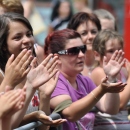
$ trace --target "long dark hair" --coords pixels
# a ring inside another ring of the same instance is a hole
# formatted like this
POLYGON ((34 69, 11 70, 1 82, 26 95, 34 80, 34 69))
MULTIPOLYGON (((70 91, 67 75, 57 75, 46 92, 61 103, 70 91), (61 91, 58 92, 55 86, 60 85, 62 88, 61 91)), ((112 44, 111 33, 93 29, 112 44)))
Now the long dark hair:
POLYGON ((73 15, 73 11, 72 6, 70 2, 71 1, 65 0, 57 0, 53 8, 51 16, 51 21, 52 21, 59 16, 59 15, 58 11, 61 3, 66 1, 70 3, 70 13, 68 17, 65 19, 69 20, 73 15))
POLYGON ((12 21, 19 21, 25 24, 27 27, 32 33, 33 36, 33 30, 29 22, 23 15, 16 13, 6 13, 0 16, 0 68, 4 71, 5 71, 5 67, 8 59, 9 53, 8 49, 7 48, 7 40, 9 32, 9 23, 12 21))

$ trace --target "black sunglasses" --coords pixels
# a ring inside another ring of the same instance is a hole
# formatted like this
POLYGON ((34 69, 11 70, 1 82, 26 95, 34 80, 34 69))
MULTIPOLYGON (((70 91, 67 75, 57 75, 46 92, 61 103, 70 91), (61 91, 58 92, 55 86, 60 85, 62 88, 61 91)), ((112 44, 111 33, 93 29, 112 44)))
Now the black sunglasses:
POLYGON ((63 55, 78 55, 81 49, 82 53, 86 54, 85 53, 87 49, 86 45, 82 45, 82 46, 73 47, 65 50, 59 51, 58 54, 63 55))

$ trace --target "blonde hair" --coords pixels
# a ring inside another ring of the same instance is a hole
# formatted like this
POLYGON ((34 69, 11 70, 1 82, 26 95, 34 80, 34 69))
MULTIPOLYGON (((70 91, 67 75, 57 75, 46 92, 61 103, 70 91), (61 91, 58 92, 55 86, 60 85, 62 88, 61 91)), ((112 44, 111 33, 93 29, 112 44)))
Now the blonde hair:
POLYGON ((0 6, 1 6, 5 9, 5 13, 8 12, 13 12, 18 13, 24 15, 24 9, 20 0, 0 0, 0 6))
POLYGON ((96 9, 98 10, 94 10, 93 13, 96 14, 100 21, 100 19, 106 19, 114 21, 115 32, 116 31, 117 31, 116 19, 115 18, 113 15, 114 14, 112 14, 108 11, 104 9, 96 9))

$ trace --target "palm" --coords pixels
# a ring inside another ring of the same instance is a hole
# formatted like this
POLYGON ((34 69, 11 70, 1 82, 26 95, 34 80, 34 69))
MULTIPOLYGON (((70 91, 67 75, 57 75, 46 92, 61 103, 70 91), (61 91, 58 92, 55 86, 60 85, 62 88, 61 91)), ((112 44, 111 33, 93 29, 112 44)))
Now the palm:
POLYGON ((109 64, 107 64, 103 67, 106 75, 111 76, 113 77, 117 75, 121 69, 122 66, 116 61, 115 60, 111 60, 107 63, 109 64))
POLYGON ((35 68, 34 65, 36 63, 32 63, 32 68, 28 74, 27 77, 27 82, 31 83, 33 88, 37 88, 44 84, 49 80, 50 80, 51 76, 52 78, 58 70, 56 69, 55 68, 57 64, 57 57, 54 57, 51 62, 50 60, 52 57, 52 55, 49 55, 42 63, 35 68))
POLYGON ((55 88, 58 80, 59 73, 57 74, 55 75, 57 76, 54 76, 47 82, 39 88, 40 92, 42 92, 44 95, 49 96, 51 95, 55 88))
POLYGON ((122 67, 125 62, 125 60, 123 56, 124 56, 124 52, 121 50, 119 51, 115 51, 110 60, 108 62, 107 59, 108 58, 104 57, 103 62, 103 67, 104 71, 107 76, 113 77, 117 76, 117 75, 120 71, 122 67))

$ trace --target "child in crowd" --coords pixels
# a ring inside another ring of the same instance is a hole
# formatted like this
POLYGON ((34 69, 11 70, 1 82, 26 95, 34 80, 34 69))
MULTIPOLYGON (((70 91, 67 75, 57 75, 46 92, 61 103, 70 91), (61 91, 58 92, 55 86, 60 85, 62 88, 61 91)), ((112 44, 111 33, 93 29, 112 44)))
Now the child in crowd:
MULTIPOLYGON (((124 83, 127 82, 127 84, 123 91, 119 93, 120 101, 119 113, 116 115, 110 115, 105 113, 99 112, 96 114, 96 118, 95 123, 94 130, 116 130, 129 130, 130 126, 130 121, 126 118, 128 117, 128 113, 126 109, 126 106, 130 98, 130 93, 129 89, 130 85, 130 65, 128 61, 126 60, 127 67, 128 71, 128 74, 125 67, 122 67, 119 73, 120 74, 115 75, 116 78, 113 78, 113 82, 118 82, 120 81, 124 83)), ((114 52, 123 50, 124 44, 123 37, 116 32, 111 30, 104 30, 98 33, 98 34, 94 40, 93 45, 93 49, 95 52, 95 57, 98 61, 99 60, 100 65, 93 70, 91 74, 91 78, 97 86, 101 83, 101 79, 105 76, 107 76, 104 71, 103 68, 103 58, 107 58, 108 62, 110 60, 114 52)), ((121 58, 117 57, 116 60, 120 62, 121 58)), ((114 65, 116 70, 117 66, 113 64, 113 67, 114 65)), ((113 71, 112 73, 114 74, 115 72, 113 71)))

